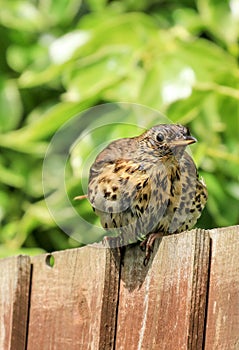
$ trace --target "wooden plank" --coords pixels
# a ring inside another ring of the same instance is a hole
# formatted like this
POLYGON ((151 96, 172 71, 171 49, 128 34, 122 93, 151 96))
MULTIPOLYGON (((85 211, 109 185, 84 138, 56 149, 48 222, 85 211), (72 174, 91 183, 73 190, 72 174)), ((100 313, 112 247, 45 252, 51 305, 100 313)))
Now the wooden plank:
POLYGON ((30 277, 31 270, 30 263, 30 258, 26 256, 19 256, 0 260, 0 349, 12 349, 25 350, 25 346, 27 330, 28 306, 29 295, 30 277))
POLYGON ((235 350, 239 349, 239 255, 239 226, 229 227, 230 228, 215 229, 210 231, 210 235, 212 240, 209 295, 206 334, 205 350, 211 350, 217 349, 224 350, 235 350))
POLYGON ((90 349, 94 350, 101 349, 113 349, 115 333, 116 312, 118 293, 119 275, 118 271, 119 267, 117 259, 115 260, 109 249, 102 249, 91 247, 84 247, 84 248, 68 250, 62 252, 58 252, 51 254, 54 258, 54 267, 49 266, 49 256, 45 255, 32 258, 33 268, 30 309, 29 333, 27 350, 42 350, 55 349, 59 350, 90 349))
POLYGON ((208 232, 201 230, 195 230, 185 233, 164 237, 158 247, 156 243, 153 255, 147 267, 142 266, 144 255, 138 247, 127 248, 121 275, 120 292, 117 327, 116 350, 128 349, 132 350, 175 349, 189 349, 196 350, 202 348, 205 319, 205 310, 207 291, 210 244, 208 232))

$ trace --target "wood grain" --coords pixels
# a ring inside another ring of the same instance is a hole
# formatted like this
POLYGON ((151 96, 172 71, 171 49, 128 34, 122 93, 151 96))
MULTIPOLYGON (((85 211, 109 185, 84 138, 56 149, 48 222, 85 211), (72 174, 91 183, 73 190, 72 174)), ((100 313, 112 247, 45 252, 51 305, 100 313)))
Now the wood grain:
POLYGON ((27 333, 28 305, 29 299, 30 275, 30 258, 26 256, 19 256, 0 260, 0 348, 5 350, 9 349, 25 350, 25 346, 27 333))
POLYGON ((227 228, 210 230, 210 234, 212 242, 211 262, 210 273, 210 281, 208 307, 205 350, 212 350, 216 349, 225 350, 235 350, 239 349, 239 226, 227 228))
POLYGON ((118 249, 101 249, 93 247, 86 247, 33 257, 21 256, 0 260, 0 349, 25 350, 86 350, 121 350, 125 349, 136 350, 169 350, 174 349, 181 350, 239 350, 239 225, 210 231, 196 230, 166 237, 160 242, 156 242, 154 253, 146 268, 143 264, 144 254, 138 246, 130 246, 126 248, 123 265, 120 265, 120 258, 118 249), (50 257, 55 259, 52 265, 50 257))
POLYGON ((205 310, 207 290, 210 242, 208 232, 201 230, 196 230, 185 233, 164 237, 158 247, 155 247, 155 254, 146 270, 142 263, 144 257, 139 248, 127 248, 121 276, 116 345, 117 350, 129 349, 134 350, 158 349, 162 350, 167 349, 190 349, 194 350, 202 349, 204 323, 205 325, 205 310))
POLYGON ((28 339, 27 350, 42 350, 55 349, 59 350, 90 349, 94 350, 101 349, 113 349, 115 333, 115 325, 116 309, 118 293, 118 281, 117 262, 115 263, 114 258, 107 249, 98 249, 91 247, 85 247, 83 248, 69 250, 52 254, 55 261, 53 267, 47 265, 48 260, 47 255, 41 255, 32 259, 33 268, 28 339))

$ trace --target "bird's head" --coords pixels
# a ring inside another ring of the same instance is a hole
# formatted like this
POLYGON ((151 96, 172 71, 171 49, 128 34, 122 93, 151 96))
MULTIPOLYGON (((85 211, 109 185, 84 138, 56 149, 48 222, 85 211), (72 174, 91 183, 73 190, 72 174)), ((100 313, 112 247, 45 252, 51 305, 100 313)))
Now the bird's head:
POLYGON ((149 153, 157 157, 161 157, 168 156, 172 155, 176 157, 181 157, 186 147, 190 144, 197 142, 196 138, 191 135, 189 129, 184 126, 176 124, 161 124, 153 127, 140 136, 139 135, 139 140, 140 144, 144 144, 144 149, 146 148, 149 153))

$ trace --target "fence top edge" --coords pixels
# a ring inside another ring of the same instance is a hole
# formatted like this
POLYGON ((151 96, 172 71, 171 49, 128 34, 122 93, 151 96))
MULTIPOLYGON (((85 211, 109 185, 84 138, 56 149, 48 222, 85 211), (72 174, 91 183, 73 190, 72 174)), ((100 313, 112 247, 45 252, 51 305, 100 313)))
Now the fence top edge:
MULTIPOLYGON (((27 254, 23 254, 11 256, 3 258, 0 258, 0 262, 13 261, 19 262, 20 261, 32 262, 33 260, 37 258, 43 257, 45 258, 50 255, 59 255, 57 256, 64 254, 81 252, 85 250, 98 249, 94 244, 90 245, 87 245, 82 247, 67 249, 59 251, 48 252, 34 256, 28 256, 27 254)), ((198 230, 200 230, 203 232, 208 232, 208 233, 213 235, 223 233, 229 233, 238 232, 239 234, 239 225, 233 225, 235 226, 222 227, 210 229, 206 229, 194 228, 193 230, 180 233, 180 235, 182 235, 189 232, 194 232, 198 230)), ((108 248, 98 248, 99 249, 103 249, 105 252, 110 249, 108 248)), ((174 237, 176 235, 171 235, 173 236, 167 236, 167 239, 170 239, 170 237, 174 237)))

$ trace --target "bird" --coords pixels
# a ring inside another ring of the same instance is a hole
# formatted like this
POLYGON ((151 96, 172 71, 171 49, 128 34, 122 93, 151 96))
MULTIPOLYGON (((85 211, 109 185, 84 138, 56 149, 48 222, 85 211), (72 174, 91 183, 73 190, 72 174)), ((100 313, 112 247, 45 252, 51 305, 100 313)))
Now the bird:
POLYGON ((88 198, 94 212, 99 216, 101 224, 106 232, 106 239, 110 242, 110 246, 122 246, 138 242, 141 248, 145 251, 144 263, 146 267, 152 253, 155 240, 164 236, 179 233, 192 228, 199 218, 208 198, 208 193, 205 183, 199 176, 195 163, 186 150, 187 146, 196 142, 196 138, 191 135, 189 128, 178 124, 158 124, 145 131, 141 135, 129 138, 123 138, 113 141, 98 154, 94 162, 90 168, 87 195, 75 197, 77 199, 88 198))

